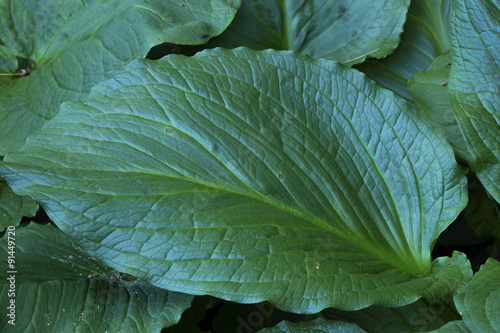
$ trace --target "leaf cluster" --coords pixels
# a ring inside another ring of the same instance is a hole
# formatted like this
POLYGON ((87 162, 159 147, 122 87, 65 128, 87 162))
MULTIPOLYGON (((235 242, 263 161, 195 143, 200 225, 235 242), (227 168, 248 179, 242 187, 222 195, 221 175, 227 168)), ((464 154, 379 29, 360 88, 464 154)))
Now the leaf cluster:
POLYGON ((432 332, 500 332, 497 315, 500 309, 500 98, 500 5, 498 0, 337 0, 91 0, 0 0, 0 263, 0 307, 7 313, 0 318, 1 332, 432 332))

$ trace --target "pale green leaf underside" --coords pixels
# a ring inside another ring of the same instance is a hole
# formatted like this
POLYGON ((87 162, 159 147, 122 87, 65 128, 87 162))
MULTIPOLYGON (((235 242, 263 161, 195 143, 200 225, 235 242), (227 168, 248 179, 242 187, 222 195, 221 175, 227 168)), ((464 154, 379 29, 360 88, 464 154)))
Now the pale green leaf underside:
POLYGON ((498 315, 500 312, 500 262, 490 258, 473 277, 471 282, 459 289, 455 297, 455 303, 458 310, 462 314, 464 321, 472 332, 500 332, 500 318, 498 315))
POLYGON ((61 115, 46 125, 19 153, 8 154, 1 166, 2 175, 17 192, 31 195, 42 204, 54 222, 89 251, 115 269, 129 273, 166 288, 196 294, 206 293, 240 302, 270 301, 285 309, 311 313, 330 305, 349 310, 375 304, 406 304, 441 288, 449 291, 462 276, 458 264, 433 266, 445 278, 438 280, 434 276, 417 280, 407 275, 426 272, 431 265, 430 247, 442 231, 453 221, 467 201, 466 179, 453 158, 453 152, 443 136, 439 136, 410 109, 405 101, 377 85, 358 72, 329 61, 317 60, 287 52, 215 49, 191 58, 171 55, 158 62, 136 61, 96 88, 86 102, 65 104, 61 115))
MULTIPOLYGON (((121 67, 131 60, 144 57, 152 46, 165 42, 184 44, 201 44, 224 30, 233 18, 239 5, 239 0, 187 0, 182 2, 171 0, 100 0, 88 1, 72 0, 68 1, 58 0, 0 0, 0 42, 10 49, 6 54, 0 46, 0 63, 2 70, 11 69, 14 56, 35 61, 36 68, 29 76, 19 77, 0 76, 0 155, 17 150, 29 136, 57 113, 62 102, 81 99, 86 96, 92 87, 102 80, 107 72, 121 67)), ((19 67, 26 66, 20 62, 19 67)))
MULTIPOLYGON (((160 289, 142 281, 117 281, 109 280, 111 271, 86 255, 72 240, 58 229, 50 225, 40 225, 32 223, 27 227, 17 228, 15 237, 16 249, 16 307, 15 326, 9 325, 7 315, 0 316, 0 326, 3 332, 129 332, 154 332, 178 322, 183 311, 190 306, 192 296, 160 289), (101 279, 87 278, 92 274, 97 274, 101 279)), ((8 294, 10 285, 5 283, 10 275, 5 268, 0 274, 0 304, 4 315, 11 298, 8 294)), ((4 254, 8 253, 6 236, 0 239, 0 248, 4 254)), ((1 259, 2 267, 7 267, 6 259, 4 255, 1 259)))
POLYGON ((274 327, 264 329, 259 331, 259 333, 329 333, 333 332, 352 333, 361 333, 366 332, 360 328, 356 324, 344 322, 329 321, 322 318, 319 318, 312 321, 307 322, 291 323, 293 322, 283 321, 274 327))
POLYGON ((209 42, 209 46, 214 47, 234 48, 244 46, 259 50, 267 49, 290 50, 307 54, 313 57, 339 61, 351 65, 362 62, 367 56, 378 58, 385 57, 395 49, 399 42, 410 1, 406 0, 387 0, 374 2, 369 0, 332 0, 243 0, 242 5, 231 25, 218 37, 209 42))
POLYGON ((30 198, 26 197, 21 197, 17 195, 11 190, 9 186, 0 179, 0 232, 9 226, 17 226, 23 217, 34 217, 38 209, 38 204, 30 198))
POLYGON ((385 59, 379 61, 375 60, 369 60, 356 68, 366 73, 371 78, 409 100, 412 99, 407 87, 408 82, 416 73, 427 69, 435 58, 442 54, 450 48, 449 25, 449 9, 451 0, 420 0, 416 1, 412 1, 409 9, 400 44, 394 53, 385 59))
POLYGON ((448 93, 448 83, 451 66, 451 53, 448 52, 436 58, 426 71, 416 73, 414 77, 409 81, 408 86, 410 92, 414 100, 420 115, 431 123, 436 132, 446 136, 447 140, 452 146, 458 158, 472 165, 473 161, 472 157, 467 149, 464 138, 461 132, 451 106, 448 93))
POLYGON ((479 178, 489 193, 500 203, 500 83, 500 2, 490 0, 467 0, 465 1, 455 1, 452 10, 451 22, 452 34, 452 58, 453 64, 450 76, 450 100, 468 148, 475 162, 475 170, 479 178))

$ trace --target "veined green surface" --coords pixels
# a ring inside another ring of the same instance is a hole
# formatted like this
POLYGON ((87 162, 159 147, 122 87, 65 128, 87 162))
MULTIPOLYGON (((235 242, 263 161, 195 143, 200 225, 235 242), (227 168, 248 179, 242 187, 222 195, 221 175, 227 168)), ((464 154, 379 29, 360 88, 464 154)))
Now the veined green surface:
POLYGON ((0 155, 19 149, 30 135, 42 127, 45 122, 57 114, 61 103, 70 100, 79 100, 85 97, 93 86, 102 81, 107 72, 120 68, 132 60, 145 57, 152 46, 165 42, 184 44, 202 44, 212 37, 221 33, 232 20, 240 4, 239 0, 187 0, 182 2, 171 0, 85 0, 0 0, 0 45, 0 72, 14 76, 0 76, 0 155), (15 75, 17 70, 31 71, 30 75, 19 77, 15 75))
POLYGON ((30 194, 42 205, 54 222, 90 253, 112 267, 168 289, 195 294, 208 294, 246 304, 269 300, 284 310, 312 313, 329 306, 350 310, 373 305, 396 306, 408 304, 423 296, 431 298, 455 290, 469 264, 463 255, 437 259, 432 266, 430 252, 437 237, 456 217, 467 201, 466 180, 447 141, 419 118, 403 99, 380 87, 360 73, 330 61, 314 59, 289 52, 215 49, 191 57, 169 56, 160 61, 135 61, 96 88, 85 102, 64 104, 61 115, 46 125, 20 152, 7 154, 0 166, 2 176, 20 194, 30 194))

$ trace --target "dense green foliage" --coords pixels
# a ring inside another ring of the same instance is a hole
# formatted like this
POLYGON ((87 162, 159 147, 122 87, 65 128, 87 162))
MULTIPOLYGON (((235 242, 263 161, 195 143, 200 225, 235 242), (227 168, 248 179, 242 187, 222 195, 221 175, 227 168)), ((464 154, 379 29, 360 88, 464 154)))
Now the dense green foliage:
POLYGON ((500 290, 499 266, 500 100, 500 12, 498 0, 351 1, 305 0, 188 0, 184 1, 134 0, 124 1, 0 0, 0 195, 1 303, 8 315, 0 318, 1 332, 59 331, 78 332, 274 332, 499 332, 500 290))

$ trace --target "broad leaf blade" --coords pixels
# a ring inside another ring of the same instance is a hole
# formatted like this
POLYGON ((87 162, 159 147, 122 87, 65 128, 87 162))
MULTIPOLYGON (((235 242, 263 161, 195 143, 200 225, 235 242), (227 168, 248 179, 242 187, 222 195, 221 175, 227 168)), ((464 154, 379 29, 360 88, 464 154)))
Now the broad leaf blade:
POLYGON ((450 101, 469 150, 474 160, 474 169, 487 191, 500 203, 500 190, 499 186, 500 172, 500 29, 500 9, 498 1, 484 0, 454 1, 451 20, 452 34, 452 58, 453 64, 450 76, 450 101))
POLYGON ((466 179, 453 158, 453 152, 443 136, 439 136, 408 107, 407 103, 355 71, 330 61, 317 60, 287 52, 218 49, 204 52, 194 57, 169 56, 159 62, 136 61, 97 88, 86 102, 65 104, 63 114, 49 123, 18 153, 8 154, 1 165, 3 176, 18 193, 29 193, 39 201, 59 227, 86 246, 86 250, 113 267, 171 290, 181 290, 195 294, 209 294, 238 302, 253 303, 268 299, 282 309, 303 312, 316 312, 329 305, 349 310, 374 304, 395 306, 410 303, 422 296, 433 297, 434 293, 453 290, 462 278, 462 258, 437 260, 427 278, 413 278, 429 270, 431 263, 430 249, 441 232, 454 220, 467 201, 466 179))
POLYGON ((340 0, 335 1, 325 0, 244 0, 234 20, 224 33, 210 41, 208 47, 214 47, 235 48, 241 46, 245 46, 258 50, 268 49, 285 50, 291 50, 309 55, 316 58, 322 58, 344 62, 349 66, 364 61, 366 57, 382 58, 393 52, 399 42, 410 1, 392 0, 376 1, 362 0, 358 1, 340 0))
POLYGON ((8 226, 18 226, 23 216, 24 217, 34 217, 38 209, 38 204, 30 198, 26 197, 21 197, 17 195, 11 190, 9 186, 0 179, 0 233, 8 226))
MULTIPOLYGON (((68 1, 56 0, 1 0, 0 5, 0 42, 9 48, 11 54, 23 59, 17 66, 22 70, 32 71, 29 76, 17 77, 0 76, 0 102, 2 106, 0 113, 0 155, 17 150, 33 132, 42 127, 44 123, 58 113, 60 104, 65 101, 83 99, 92 87, 102 80, 107 72, 121 67, 131 60, 144 57, 152 46, 165 42, 184 44, 200 44, 223 31, 233 18, 239 4, 239 0, 189 0, 182 3, 172 0, 140 0, 85 1, 75 0, 68 1)), ((4 64, 0 54, 2 69, 12 68, 12 56, 9 65, 4 64)))
POLYGON ((409 81, 408 87, 417 107, 420 115, 431 123, 436 131, 446 136, 447 140, 452 146, 458 158, 472 165, 473 159, 467 149, 464 138, 461 132, 456 119, 453 113, 448 94, 448 83, 451 66, 451 54, 448 52, 443 55, 437 57, 426 71, 416 73, 413 78, 409 81))
POLYGON ((449 11, 451 0, 421 0, 417 1, 412 1, 408 13, 407 20, 404 26, 404 32, 398 47, 394 53, 385 59, 378 61, 374 60, 370 60, 364 63, 357 68, 365 73, 371 78, 409 100, 412 99, 407 87, 408 82, 416 73, 427 69, 435 58, 442 54, 450 48, 449 25, 449 11))
MULTIPOLYGON (((0 326, 3 332, 49 332, 110 331, 153 332, 176 323, 185 309, 190 306, 192 296, 159 289, 142 281, 125 281, 113 280, 114 276, 110 270, 87 255, 68 237, 58 229, 50 225, 39 225, 32 223, 27 227, 17 228, 15 238, 16 249, 15 256, 17 274, 11 274, 4 269, 0 274, 1 279, 0 290, 2 310, 10 306, 9 292, 11 285, 7 277, 15 276, 15 326, 9 323, 14 318, 4 315, 0 316, 0 326), (100 279, 88 278, 95 273, 100 279)), ((0 241, 1 253, 8 253, 7 243, 7 234, 0 241)), ((2 267, 8 267, 6 260, 3 256, 2 267)))
POLYGON ((473 277, 470 283, 459 289, 455 297, 455 303, 458 310, 462 315, 465 323, 472 332, 500 332, 500 319, 498 315, 500 312, 500 262, 490 258, 473 277))

